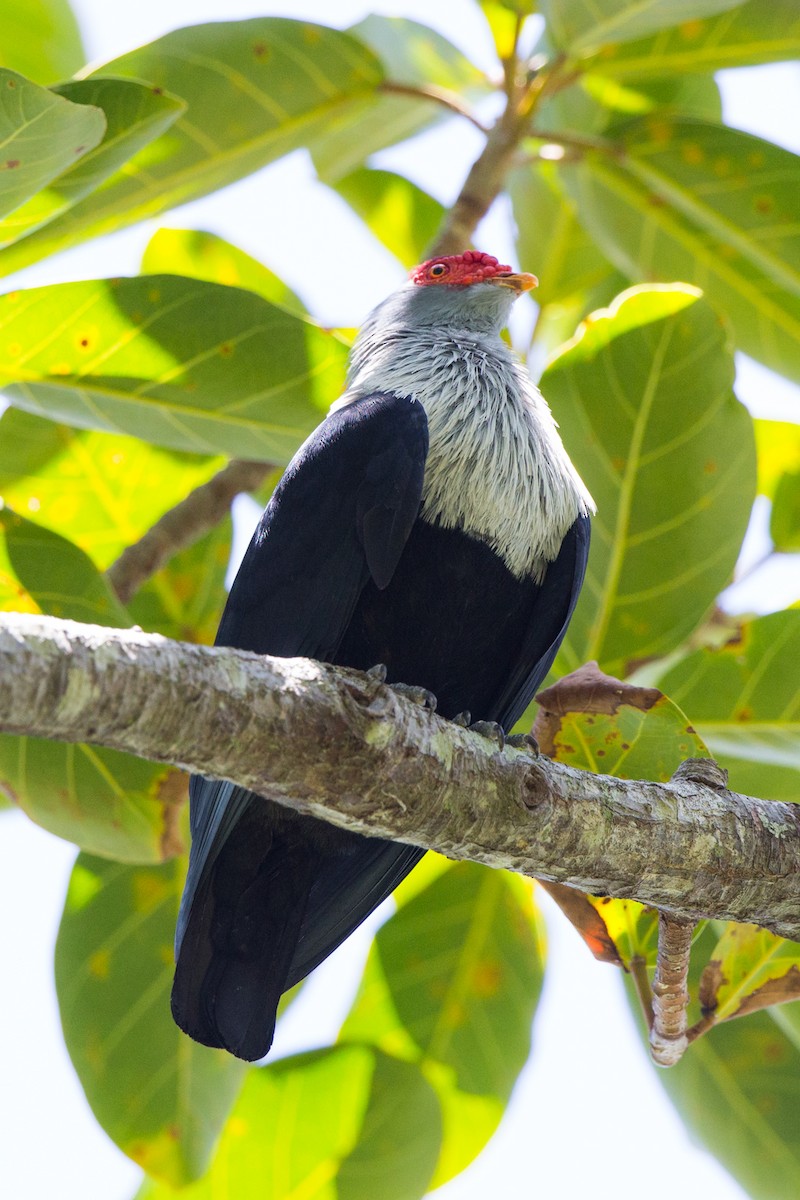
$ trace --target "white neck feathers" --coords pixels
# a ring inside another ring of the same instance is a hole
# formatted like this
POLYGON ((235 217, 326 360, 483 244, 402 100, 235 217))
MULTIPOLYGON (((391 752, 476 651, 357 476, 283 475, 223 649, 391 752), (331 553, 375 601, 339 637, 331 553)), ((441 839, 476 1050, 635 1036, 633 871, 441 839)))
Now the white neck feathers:
POLYGON ((542 579, 548 563, 556 558, 565 534, 579 515, 593 511, 593 501, 566 454, 550 410, 520 362, 496 335, 431 326, 419 329, 393 327, 378 329, 368 324, 354 347, 344 404, 375 391, 416 398, 423 405, 428 419, 429 437, 421 515, 432 523, 460 529, 492 546, 515 576, 542 579))

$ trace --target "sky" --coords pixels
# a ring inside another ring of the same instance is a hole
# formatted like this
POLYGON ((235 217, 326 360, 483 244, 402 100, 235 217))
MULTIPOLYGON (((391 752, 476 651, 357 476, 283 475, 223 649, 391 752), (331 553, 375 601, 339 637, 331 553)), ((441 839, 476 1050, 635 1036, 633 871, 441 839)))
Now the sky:
MULTIPOLYGON (((594 962, 569 926, 546 905, 551 946, 545 990, 534 1025, 534 1051, 500 1131, 473 1167, 437 1193, 441 1200, 483 1200, 488 1195, 592 1196, 594 1200, 661 1200, 710 1194, 717 1200, 741 1200, 745 1195, 713 1158, 692 1143, 637 1043, 616 970, 594 962), (654 1146, 669 1172, 652 1172, 654 1146), (605 1182, 596 1164, 610 1164, 605 1182), (575 1142, 576 1123, 581 1127, 579 1153, 575 1142)), ((0 956, 8 971, 0 995, 0 1131, 0 1190, 14 1200, 126 1200, 135 1193, 141 1175, 95 1124, 63 1046, 52 980, 52 951, 74 848, 34 827, 20 813, 0 817, 0 956)), ((135 272, 143 249, 157 224, 209 229, 235 241, 286 278, 325 324, 358 325, 368 309, 402 280, 402 268, 360 225, 343 203, 315 181, 306 157, 298 153, 250 179, 151 222, 18 274, 17 286, 135 272), (312 278, 297 269, 311 254, 317 259, 312 278)), ((74 0, 91 60, 104 60, 185 24, 260 15, 287 15, 346 26, 372 11, 413 17, 436 27, 486 68, 494 62, 486 32, 473 0, 398 0, 368 4, 320 0, 282 4, 226 3, 222 0, 143 0, 128 6, 101 0, 74 0)), ((728 122, 800 150, 800 66, 782 65, 721 73, 728 122)), ((276 1054, 289 1053, 335 1036, 369 940, 369 931, 351 939, 323 968, 292 1009, 279 1030, 276 1054)), ((381 165, 398 165, 444 201, 452 200, 480 145, 478 133, 463 121, 419 138, 414 145, 382 154, 381 165)), ((743 359, 736 386, 740 396, 758 415, 797 419, 799 390, 743 359)), ((793 598, 791 581, 779 570, 777 577, 752 577, 729 601, 736 610, 779 607, 793 598)), ((514 261, 508 229, 495 212, 480 229, 479 246, 514 261)), ((757 557, 760 534, 753 529, 750 553, 757 557)))

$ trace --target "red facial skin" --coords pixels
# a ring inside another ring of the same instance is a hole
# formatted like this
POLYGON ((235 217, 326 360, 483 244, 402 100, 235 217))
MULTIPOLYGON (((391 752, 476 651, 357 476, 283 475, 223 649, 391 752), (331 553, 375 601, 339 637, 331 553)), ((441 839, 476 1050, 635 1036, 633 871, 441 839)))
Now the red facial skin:
POLYGON ((511 266, 499 263, 496 257, 477 251, 467 251, 460 255, 442 256, 427 260, 412 270, 409 277, 412 282, 419 286, 445 285, 450 286, 467 286, 480 282, 495 282, 507 284, 517 291, 527 290, 537 284, 535 277, 527 273, 515 273, 511 266))

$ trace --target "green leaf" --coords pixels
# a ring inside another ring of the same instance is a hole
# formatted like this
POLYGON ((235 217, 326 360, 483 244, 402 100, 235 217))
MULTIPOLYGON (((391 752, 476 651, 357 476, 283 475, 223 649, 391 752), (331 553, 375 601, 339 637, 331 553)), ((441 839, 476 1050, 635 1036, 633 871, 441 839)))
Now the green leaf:
POLYGON ((97 189, 140 149, 161 135, 186 109, 181 101, 147 85, 120 79, 96 78, 69 82, 52 90, 75 105, 94 106, 105 114, 106 128, 102 141, 61 174, 49 187, 38 192, 7 217, 0 228, 0 247, 11 244, 66 212, 85 196, 97 189))
POLYGON ((800 609, 771 614, 742 625, 739 638, 719 648, 696 650, 659 678, 659 685, 686 711, 714 757, 729 770, 730 785, 734 790, 765 798, 797 801, 797 781, 800 768, 800 688, 796 666, 800 658, 800 609))
POLYGON ((85 61, 85 54, 77 21, 67 0, 4 0, 0 9, 0 65, 10 68, 39 83, 48 84, 73 74, 85 61))
POLYGON ((740 4, 743 0, 543 0, 541 10, 547 21, 549 32, 555 46, 575 56, 582 56, 606 45, 634 40, 683 23, 726 12, 740 4))
POLYGON ((579 164, 564 164, 564 179, 577 200, 580 219, 612 262, 634 278, 681 279, 703 289, 708 299, 729 316, 739 348, 778 371, 800 380, 800 233, 795 217, 797 192, 800 187, 800 158, 788 151, 739 131, 699 121, 653 117, 627 125, 614 154, 589 150, 579 164))
POLYGON ((432 87, 439 92, 451 92, 454 102, 463 102, 463 98, 487 94, 488 86, 482 74, 441 34, 414 21, 371 14, 348 31, 381 60, 387 79, 371 108, 360 112, 357 120, 329 130, 313 149, 314 164, 322 180, 331 185, 363 164, 372 153, 412 136, 446 116, 445 108, 429 99, 402 92, 392 92, 392 85, 415 89, 432 87))
MULTIPOLYGON (((688 1128, 690 1135, 719 1159, 754 1200, 789 1200, 800 1192, 800 1130, 795 1116, 800 1100, 800 1024, 797 1003, 754 1014, 745 1021, 726 1022, 693 1043, 680 1062, 668 1071, 658 1070, 656 1074, 688 1128)), ((715 933, 710 925, 693 949, 690 989, 696 995, 698 979, 704 958, 703 951, 714 947, 715 933)), ((635 1016, 641 1024, 638 1002, 628 987, 628 996, 635 1016)))
POLYGON ((388 171, 362 168, 336 181, 335 189, 363 220, 381 243, 387 247, 404 266, 411 267, 424 259, 427 248, 433 241, 444 215, 444 207, 430 195, 402 176, 388 171))
POLYGON ((162 862, 183 848, 177 818, 188 797, 186 776, 181 771, 101 747, 57 742, 48 740, 0 735, 0 791, 41 827, 94 853, 125 862, 143 863, 162 862))
POLYGON ((12 293, 0 299, 0 376, 12 383, 5 395, 13 405, 76 426, 130 434, 176 449, 286 462, 340 392, 347 350, 337 338, 246 291, 167 275, 63 284, 12 293))
POLYGON ((212 644, 226 599, 225 580, 231 552, 232 522, 227 518, 189 547, 170 558, 167 564, 140 588, 129 604, 129 610, 134 621, 147 631, 153 631, 178 640, 212 644))
POLYGON ((86 554, 75 543, 43 526, 23 518, 0 500, 0 531, 4 535, 8 559, 18 580, 43 612, 66 619, 127 629, 132 623, 130 617, 113 592, 105 578, 86 554))
POLYGON ((627 284, 623 280, 615 290, 609 290, 622 279, 580 225, 574 204, 561 187, 553 163, 542 161, 536 164, 518 168, 509 175, 507 189, 512 201, 517 230, 517 247, 520 261, 537 275, 539 282, 535 295, 537 302, 544 307, 554 304, 582 303, 592 297, 595 307, 608 302, 627 284))
POLYGON ((791 552, 800 550, 800 471, 785 473, 778 482, 774 495, 770 523, 770 535, 778 552, 791 552))
POLYGON ((660 32, 653 37, 604 48, 603 52, 591 61, 591 70, 621 78, 660 76, 681 76, 689 72, 711 72, 726 68, 778 61, 792 61, 800 55, 800 12, 795 0, 749 0, 715 16, 689 20, 660 32))
POLYGON ((257 18, 251 20, 209 23, 175 31, 102 67, 94 74, 144 81, 187 102, 187 112, 167 133, 143 149, 101 189, 76 204, 67 214, 0 253, 0 270, 4 275, 78 241, 118 229, 227 185, 301 146, 313 147, 359 119, 370 105, 383 74, 376 58, 348 34, 318 25, 278 18, 257 18))
POLYGON ((542 392, 551 404, 570 453, 597 503, 587 578, 560 657, 561 673, 596 658, 607 672, 622 677, 633 660, 669 652, 695 629, 733 572, 755 494, 755 455, 751 418, 732 393, 733 365, 725 329, 712 309, 693 290, 675 285, 633 289, 621 295, 610 309, 593 315, 542 376, 542 392))
POLYGON ((758 459, 758 494, 773 498, 777 486, 784 474, 800 471, 800 424, 796 423, 759 419, 754 422, 758 459))
POLYGON ((42 189, 100 142, 105 132, 105 117, 101 109, 85 104, 76 104, 36 85, 15 72, 0 68, 0 240, 6 237, 5 217, 42 189))
POLYGON ((718 1022, 749 1014, 761 1008, 798 999, 800 995, 800 944, 778 936, 755 925, 728 923, 703 972, 700 983, 700 997, 704 1011, 718 1022))
MULTIPOLYGON (((180 1193, 183 1200, 326 1200, 419 1200, 427 1190, 438 1151, 441 1123, 435 1096, 416 1066, 391 1059, 369 1047, 353 1045, 330 1048, 292 1057, 249 1073, 238 1102, 226 1126, 208 1176, 180 1193)), ((175 1193, 157 1184, 144 1185, 139 1200, 169 1200, 175 1193)))
POLYGON ((207 481, 224 463, 224 459, 185 454, 161 449, 135 438, 73 429, 10 407, 0 418, 0 492, 15 511, 34 516, 50 529, 68 536, 103 570, 129 545, 139 539, 165 511, 179 502, 194 488, 207 481), (19 470, 13 471, 16 457, 19 470))
MULTIPOLYGON (((103 748, 4 735, 0 737, 0 792, 22 808, 37 824, 94 852, 127 861, 157 862, 176 853, 181 844, 176 818, 186 799, 186 779, 182 771, 103 748)), ((90 559, 70 541, 3 508, 0 512, 0 526, 5 534, 0 543, 0 604, 6 609, 35 611, 37 607, 52 615, 125 627, 132 622, 90 559)))
POLYGON ((308 319, 308 314, 302 302, 283 281, 263 264, 242 250, 215 234, 194 230, 163 228, 155 233, 146 247, 141 268, 143 274, 175 274, 232 287, 237 287, 257 293, 272 304, 282 307, 304 319, 308 319))
POLYGON ((200 1046, 183 1035, 172 1022, 169 1004, 173 967, 173 934, 185 869, 183 859, 160 867, 130 867, 81 854, 74 866, 57 941, 55 960, 56 984, 66 1045, 96 1118, 119 1147, 152 1175, 178 1186, 202 1174, 241 1085, 245 1067, 225 1052, 200 1046))
POLYGON ((420 1065, 437 1092, 444 1117, 444 1138, 434 1188, 462 1170, 480 1151, 494 1131, 530 1049, 530 1029, 543 979, 543 931, 527 885, 516 877, 473 864, 463 863, 433 870, 432 881, 420 891, 414 890, 377 934, 358 995, 339 1035, 345 1041, 364 1041, 420 1065))

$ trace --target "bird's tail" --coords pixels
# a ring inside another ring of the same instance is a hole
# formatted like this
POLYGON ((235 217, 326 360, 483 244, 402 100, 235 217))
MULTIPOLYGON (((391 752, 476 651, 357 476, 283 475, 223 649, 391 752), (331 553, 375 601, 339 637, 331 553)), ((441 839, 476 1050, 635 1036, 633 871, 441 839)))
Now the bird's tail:
POLYGON ((199 846, 192 853, 204 857, 197 870, 191 868, 182 907, 176 969, 172 995, 172 1012, 177 1024, 195 1040, 210 1046, 221 1047, 249 1062, 265 1056, 273 1040, 278 1002, 286 986, 310 892, 319 865, 310 848, 258 819, 264 802, 246 807, 226 833, 218 852, 199 846))

